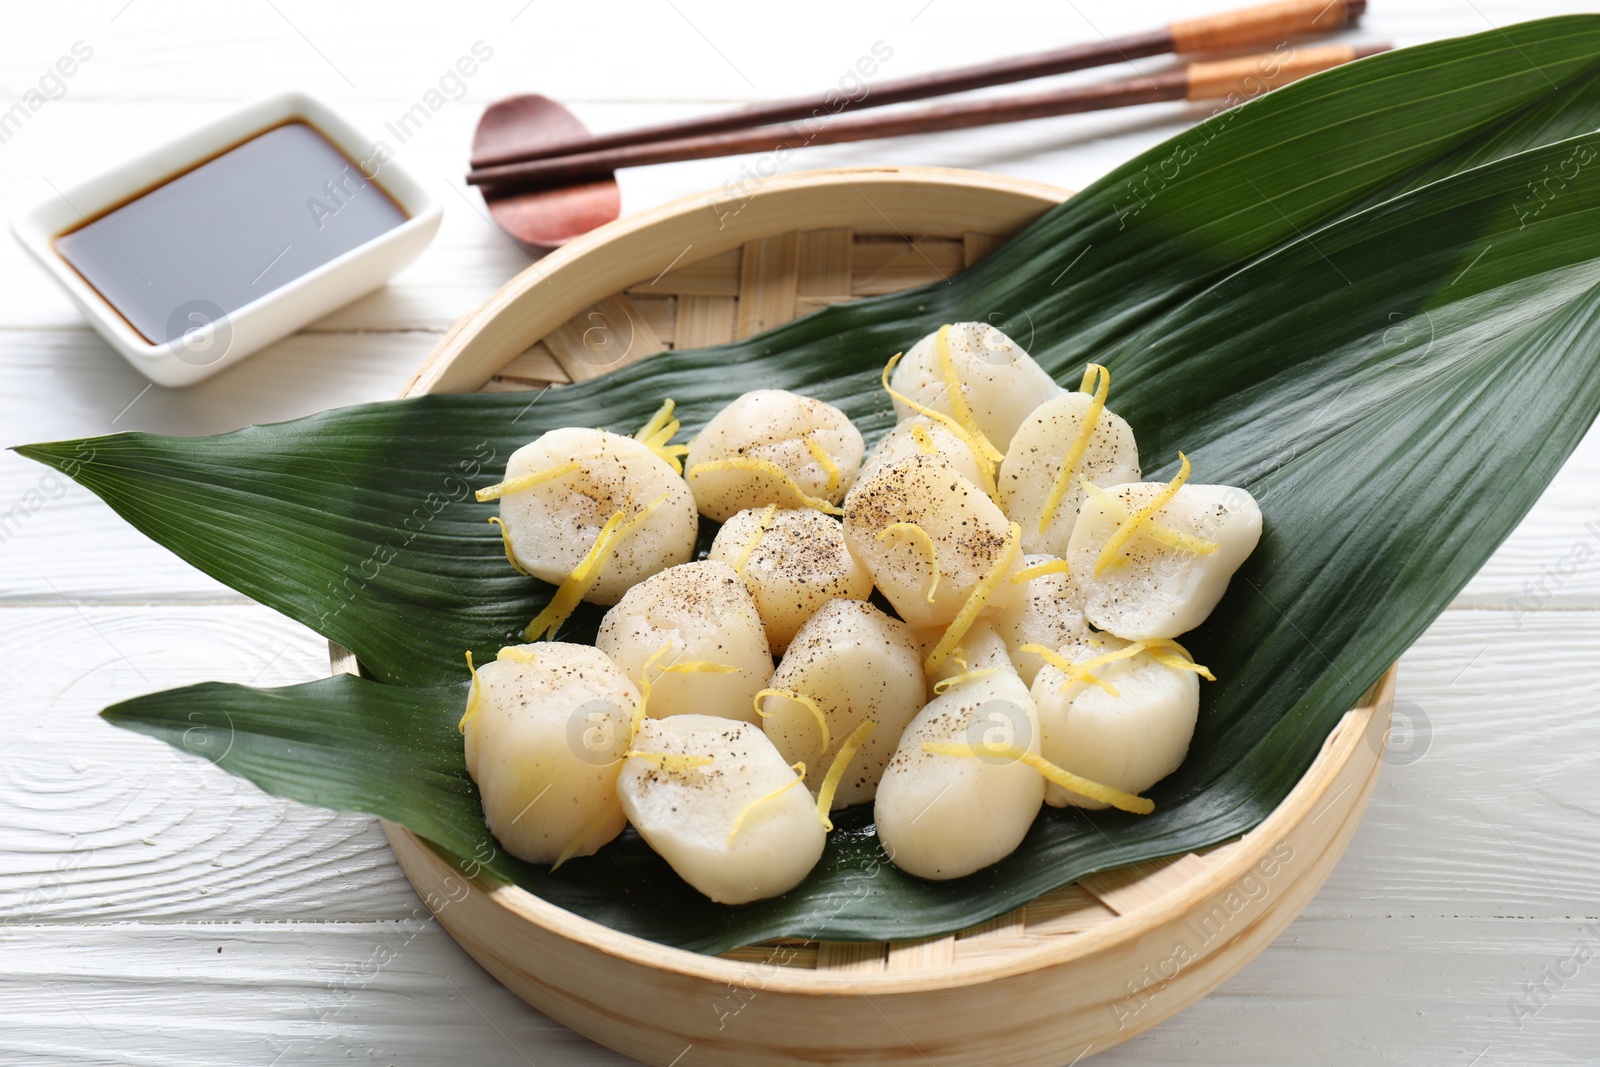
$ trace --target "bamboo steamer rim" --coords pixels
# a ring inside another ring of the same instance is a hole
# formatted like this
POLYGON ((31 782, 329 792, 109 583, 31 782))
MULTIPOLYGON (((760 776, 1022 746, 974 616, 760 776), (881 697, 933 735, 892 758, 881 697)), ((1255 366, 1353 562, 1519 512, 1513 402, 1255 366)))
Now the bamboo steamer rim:
MULTIPOLYGON (((530 345, 586 308, 678 263, 687 237, 695 253, 684 266, 737 248, 749 241, 805 227, 807 213, 829 203, 827 226, 851 226, 855 218, 902 234, 970 229, 968 218, 944 218, 955 206, 993 221, 996 232, 1005 237, 1068 197, 1069 191, 1042 183, 950 168, 878 167, 800 173, 769 179, 742 207, 732 225, 712 225, 718 202, 703 196, 686 197, 613 222, 550 254, 515 277, 443 336, 401 395, 477 390, 530 345), (927 231, 883 213, 875 199, 905 195, 919 201, 911 216, 929 219, 927 231)), ((1314 761, 1286 798, 1255 829, 1207 854, 1204 871, 1141 905, 1092 927, 1008 951, 1003 957, 951 962, 917 971, 844 972, 781 966, 762 978, 762 991, 803 996, 854 997, 948 990, 1058 968, 1136 941, 1194 905, 1225 892, 1256 868, 1287 834, 1339 806, 1355 782, 1328 796, 1342 770, 1355 765, 1360 788, 1328 825, 1324 847, 1352 833, 1375 781, 1396 678, 1393 666, 1333 728, 1314 761)), ((747 979, 748 963, 662 945, 612 929, 563 909, 513 884, 486 886, 467 878, 471 893, 481 894, 509 916, 615 961, 708 984, 737 983, 747 979)), ((403 827, 384 821, 385 830, 413 881, 412 863, 433 863, 441 874, 464 877, 422 839, 403 827)), ((335 670, 355 670, 353 656, 335 648, 335 670)))

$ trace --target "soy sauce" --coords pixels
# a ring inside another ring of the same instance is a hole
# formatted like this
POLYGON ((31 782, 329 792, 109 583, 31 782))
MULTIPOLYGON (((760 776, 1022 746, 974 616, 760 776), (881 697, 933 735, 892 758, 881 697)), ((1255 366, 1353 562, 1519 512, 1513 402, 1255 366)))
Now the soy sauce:
POLYGON ((237 309, 407 221, 406 213, 362 169, 316 129, 304 122, 293 122, 268 130, 55 239, 56 251, 147 340, 157 345, 182 337, 196 323, 237 309))

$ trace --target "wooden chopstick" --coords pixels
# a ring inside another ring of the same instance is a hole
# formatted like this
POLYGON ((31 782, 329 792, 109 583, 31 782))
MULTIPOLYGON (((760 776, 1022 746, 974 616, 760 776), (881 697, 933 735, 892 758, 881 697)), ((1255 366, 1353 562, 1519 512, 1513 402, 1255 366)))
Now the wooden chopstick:
POLYGON ((602 150, 831 115, 1036 78, 1162 54, 1216 51, 1282 42, 1297 36, 1330 32, 1356 20, 1367 7, 1367 0, 1281 0, 1275 2, 1191 20, 1174 22, 1164 29, 930 74, 901 78, 876 84, 860 99, 841 98, 838 94, 800 97, 760 104, 729 113, 654 125, 620 132, 545 143, 525 150, 483 154, 470 160, 473 170, 564 155, 585 154, 602 150))
POLYGON ((547 187, 599 178, 623 168, 982 126, 1162 101, 1216 99, 1235 95, 1245 99, 1296 79, 1388 49, 1386 45, 1325 46, 1212 62, 1204 62, 1143 77, 1004 98, 963 101, 896 113, 835 118, 806 131, 793 124, 701 135, 654 143, 626 146, 474 170, 466 176, 470 185, 493 186, 496 192, 547 187))

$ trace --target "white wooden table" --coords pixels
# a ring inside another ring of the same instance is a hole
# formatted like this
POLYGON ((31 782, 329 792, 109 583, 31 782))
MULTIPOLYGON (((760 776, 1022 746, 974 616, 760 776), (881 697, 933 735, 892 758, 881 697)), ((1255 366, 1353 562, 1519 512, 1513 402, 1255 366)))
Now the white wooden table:
MULTIPOLYGON (((88 493, 11 454, 0 455, 0 1045, 0 1064, 610 1064, 624 1061, 540 1016, 497 986, 430 920, 396 867, 373 820, 293 805, 94 717, 110 701, 205 679, 284 685, 327 673, 325 642, 205 577, 135 533, 88 493)), ((411 108, 480 39, 494 56, 396 152, 448 205, 436 243, 391 285, 188 392, 150 388, 96 337, 11 241, 0 242, 0 445, 126 430, 204 434, 393 394, 446 328, 526 264, 459 183, 472 126, 484 103, 512 91, 541 90, 565 99, 596 130, 830 87, 879 40, 894 50, 885 77, 1156 26, 1224 3, 1071 0, 828 0, 786 8, 718 0, 337 5, 291 0, 222 5, 172 0, 11 5, 0 38, 0 93, 9 107, 80 39, 94 56, 0 148, 0 185, 7 217, 95 169, 217 114, 235 101, 290 84, 324 95, 376 134, 411 108)), ((1361 830, 1325 889, 1274 946, 1206 1001, 1096 1061, 1109 1064, 1556 1064, 1600 1061, 1600 783, 1600 432, 1591 434, 1520 529, 1403 661, 1396 727, 1402 731, 1361 830)), ((1174 105, 982 131, 807 150, 790 168, 923 162, 979 168, 1080 187, 1204 112, 1174 105)), ((1376 0, 1360 37, 1410 44, 1579 6, 1515 0, 1376 0)), ((741 160, 712 160, 624 174, 627 210, 739 180, 741 160)))

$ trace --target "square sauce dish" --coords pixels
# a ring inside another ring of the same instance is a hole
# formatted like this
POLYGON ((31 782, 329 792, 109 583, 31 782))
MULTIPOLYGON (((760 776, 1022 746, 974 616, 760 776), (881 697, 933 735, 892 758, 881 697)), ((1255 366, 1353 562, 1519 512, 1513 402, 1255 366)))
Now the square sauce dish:
POLYGON ((384 144, 367 138, 325 104, 303 93, 288 92, 261 99, 41 203, 12 222, 16 238, 67 292, 96 330, 139 371, 162 386, 191 385, 380 286, 420 254, 437 230, 443 212, 437 201, 393 160, 384 144))

